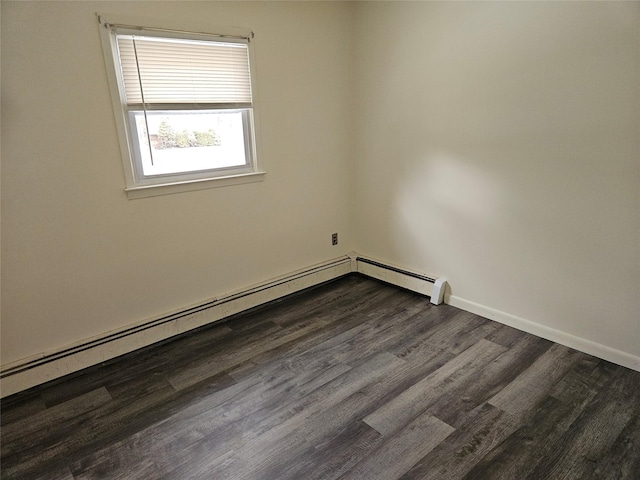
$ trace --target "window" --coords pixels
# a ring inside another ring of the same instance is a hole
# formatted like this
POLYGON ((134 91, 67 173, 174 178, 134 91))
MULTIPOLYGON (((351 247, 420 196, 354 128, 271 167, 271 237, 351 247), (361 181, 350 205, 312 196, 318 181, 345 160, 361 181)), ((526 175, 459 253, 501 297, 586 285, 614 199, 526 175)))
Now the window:
POLYGON ((134 198, 260 180, 264 172, 258 170, 255 135, 255 99, 252 91, 251 48, 251 32, 242 35, 217 33, 187 33, 180 31, 109 23, 99 16, 119 135, 129 198, 134 198))

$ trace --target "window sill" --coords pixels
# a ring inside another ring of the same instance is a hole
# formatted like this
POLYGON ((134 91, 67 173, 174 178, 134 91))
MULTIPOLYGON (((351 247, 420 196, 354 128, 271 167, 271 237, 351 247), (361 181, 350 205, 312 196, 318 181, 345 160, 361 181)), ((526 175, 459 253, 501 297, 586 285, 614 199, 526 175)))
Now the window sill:
POLYGON ((227 176, 179 182, 131 187, 125 189, 128 199, 134 199, 173 194, 204 189, 214 188, 241 184, 258 182, 263 180, 266 173, 265 171, 256 172, 227 176))

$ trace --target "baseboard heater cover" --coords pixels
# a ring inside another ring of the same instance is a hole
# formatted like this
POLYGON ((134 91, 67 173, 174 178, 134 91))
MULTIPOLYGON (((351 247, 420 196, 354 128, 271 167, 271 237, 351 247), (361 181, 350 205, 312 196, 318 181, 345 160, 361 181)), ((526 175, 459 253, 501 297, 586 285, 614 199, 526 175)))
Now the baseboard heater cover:
POLYGON ((375 260, 353 254, 353 258, 355 265, 355 271, 374 278, 429 296, 432 304, 437 305, 443 303, 446 284, 446 279, 441 277, 429 276, 375 260))
POLYGON ((226 318, 230 316, 296 292, 355 272, 429 296, 433 304, 437 305, 443 302, 446 279, 424 275, 352 253, 347 255, 278 277, 251 287, 194 305, 114 331, 109 332, 54 351, 47 352, 2 366, 0 373, 0 397, 4 397, 148 346, 194 329, 226 318))
POLYGON ((220 320, 249 309, 283 297, 290 294, 352 273, 352 258, 345 256, 288 274, 212 300, 152 319, 78 343, 62 349, 45 353, 5 365, 0 373, 0 397, 5 397, 12 394, 100 363, 191 330, 220 320))

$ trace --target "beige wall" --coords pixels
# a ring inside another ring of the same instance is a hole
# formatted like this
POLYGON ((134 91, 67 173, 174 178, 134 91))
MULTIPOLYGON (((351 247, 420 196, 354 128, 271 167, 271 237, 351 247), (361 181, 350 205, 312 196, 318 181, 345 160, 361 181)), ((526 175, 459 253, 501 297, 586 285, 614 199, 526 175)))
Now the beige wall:
POLYGON ((339 256, 350 250, 349 194, 350 96, 350 5, 339 3, 302 3, 68 2, 2 2, 2 364, 46 351, 339 256), (260 155, 268 174, 264 182, 128 201, 123 190, 125 184, 95 12, 226 26, 245 26, 254 30, 261 127, 260 155), (340 232, 340 246, 331 247, 331 233, 340 232))
POLYGON ((448 277, 454 300, 472 303, 640 357, 640 3, 534 2, 437 2, 377 3, 359 4, 356 11, 357 146, 356 167, 356 250, 381 259, 448 277))
POLYGON ((50 350, 352 251, 425 272, 447 276, 453 300, 471 302, 640 357, 640 11, 638 3, 330 2, 176 2, 60 2, 2 2, 2 364, 50 350), (268 173, 265 182, 127 201, 95 12, 153 18, 248 27, 255 31, 262 159, 268 173), (340 232, 340 246, 330 247, 330 233, 340 232))

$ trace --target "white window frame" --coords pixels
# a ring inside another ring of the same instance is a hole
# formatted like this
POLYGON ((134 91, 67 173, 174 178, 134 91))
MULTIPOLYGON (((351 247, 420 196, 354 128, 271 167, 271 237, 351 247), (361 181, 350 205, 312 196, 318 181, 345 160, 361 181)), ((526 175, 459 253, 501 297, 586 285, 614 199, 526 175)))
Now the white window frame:
POLYGON ((253 34, 250 30, 240 29, 207 29, 194 32, 179 25, 154 25, 144 22, 144 27, 137 21, 115 18, 111 16, 107 19, 98 15, 104 55, 124 170, 126 185, 125 190, 129 199, 139 198, 262 181, 266 172, 261 167, 258 161, 257 134, 257 96, 254 54, 252 38, 253 34), (193 172, 147 176, 143 175, 139 144, 133 113, 127 104, 121 72, 118 48, 116 41, 116 33, 134 32, 140 35, 156 36, 192 40, 218 40, 247 38, 252 90, 252 107, 240 109, 243 113, 245 148, 248 157, 248 164, 240 167, 222 168, 193 172))

